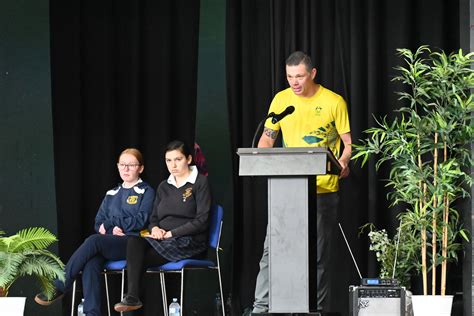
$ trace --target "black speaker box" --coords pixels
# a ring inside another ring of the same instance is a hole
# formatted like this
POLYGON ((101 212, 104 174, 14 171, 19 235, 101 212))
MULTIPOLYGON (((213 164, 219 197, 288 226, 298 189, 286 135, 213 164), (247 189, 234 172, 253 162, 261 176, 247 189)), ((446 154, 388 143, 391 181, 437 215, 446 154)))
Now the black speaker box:
POLYGON ((350 316, 405 316, 405 290, 403 287, 381 286, 349 286, 349 302, 350 316))

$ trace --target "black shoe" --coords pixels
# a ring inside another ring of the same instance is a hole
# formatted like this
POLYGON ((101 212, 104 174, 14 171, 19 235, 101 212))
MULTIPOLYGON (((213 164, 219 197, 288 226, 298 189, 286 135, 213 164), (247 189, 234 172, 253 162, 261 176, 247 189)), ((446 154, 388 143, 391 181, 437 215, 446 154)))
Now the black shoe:
POLYGON ((40 304, 41 305, 46 306, 50 305, 59 300, 64 296, 64 293, 60 291, 56 290, 55 291, 52 296, 49 300, 45 293, 40 293, 36 295, 34 299, 36 303, 40 304))
POLYGON ((119 312, 123 312, 132 311, 139 309, 143 306, 142 302, 137 298, 133 296, 129 295, 126 295, 121 302, 114 305, 114 307, 115 311, 119 312))

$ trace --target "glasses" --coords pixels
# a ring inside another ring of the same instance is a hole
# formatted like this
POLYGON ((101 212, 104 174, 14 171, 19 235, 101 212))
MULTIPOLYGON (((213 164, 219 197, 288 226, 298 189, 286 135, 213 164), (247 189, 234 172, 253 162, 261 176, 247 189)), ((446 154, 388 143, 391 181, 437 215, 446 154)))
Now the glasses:
POLYGON ((121 170, 125 170, 127 168, 130 170, 134 170, 138 168, 141 165, 139 164, 129 164, 121 163, 117 163, 118 168, 121 170))

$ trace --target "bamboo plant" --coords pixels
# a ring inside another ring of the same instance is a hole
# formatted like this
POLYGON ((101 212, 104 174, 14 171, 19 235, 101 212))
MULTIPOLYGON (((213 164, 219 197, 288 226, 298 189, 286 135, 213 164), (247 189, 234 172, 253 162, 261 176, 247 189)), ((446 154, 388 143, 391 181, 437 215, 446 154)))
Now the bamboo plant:
POLYGON ((407 208, 399 214, 403 230, 416 231, 419 240, 421 262, 416 263, 422 275, 424 295, 428 294, 428 273, 431 272, 431 294, 446 295, 447 261, 456 260, 461 247, 460 238, 468 240, 467 232, 462 228, 455 200, 469 197, 468 189, 472 184, 470 170, 473 161, 468 146, 473 139, 474 131, 472 119, 474 104, 471 90, 474 86, 474 72, 471 68, 473 53, 463 54, 462 50, 448 54, 442 51, 433 51, 427 46, 422 46, 414 52, 407 49, 398 49, 398 54, 406 64, 395 69, 400 73, 393 80, 403 83, 407 90, 398 92, 399 100, 404 103, 393 120, 385 118, 376 119, 377 126, 366 130, 367 138, 354 145, 355 151, 354 159, 361 159, 363 166, 371 156, 375 157, 377 170, 384 161, 390 163, 390 170, 387 185, 390 189, 388 196, 391 206, 399 204, 407 208), (436 272, 441 269, 440 287, 438 292, 436 272))
POLYGON ((8 292, 10 288, 18 278, 29 275, 34 276, 39 282, 40 288, 50 298, 54 291, 53 279, 64 280, 64 265, 58 256, 46 249, 57 240, 56 236, 46 229, 39 227, 32 228, 24 229, 11 236, 5 237, 4 232, 0 232, 0 289, 4 296, 8 296, 8 292))

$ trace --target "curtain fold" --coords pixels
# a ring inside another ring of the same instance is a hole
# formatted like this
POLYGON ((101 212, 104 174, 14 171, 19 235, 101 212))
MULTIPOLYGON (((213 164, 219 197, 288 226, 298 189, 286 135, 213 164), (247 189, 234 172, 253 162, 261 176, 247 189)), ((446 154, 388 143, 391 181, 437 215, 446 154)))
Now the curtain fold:
MULTIPOLYGON (((401 0, 397 1, 301 0, 297 1, 257 0, 227 0, 227 74, 231 140, 233 148, 249 147, 256 125, 265 115, 274 94, 287 87, 285 69, 285 59, 294 50, 303 50, 310 55, 318 71, 316 81, 344 97, 348 103, 353 143, 364 137, 362 131, 374 125, 373 116, 392 115, 392 110, 401 107, 394 92, 402 88, 391 80, 395 74, 394 67, 402 62, 396 55, 396 48, 409 48, 414 49, 423 44, 450 51, 459 49, 459 1, 401 0)), ((256 277, 263 244, 267 218, 266 179, 238 178, 238 157, 234 156, 235 211, 234 216, 234 291, 240 310, 252 304, 256 277)), ((344 228, 363 275, 372 277, 377 275, 377 266, 373 255, 368 253, 368 242, 365 236, 358 237, 358 227, 370 221, 393 232, 397 225, 395 217, 397 210, 388 210, 386 199, 387 192, 382 179, 387 178, 387 167, 376 173, 371 160, 362 170, 358 164, 351 163, 351 176, 341 182, 341 200, 339 212, 339 220, 344 228)), ((332 281, 334 286, 330 298, 333 309, 347 315, 347 304, 341 304, 341 299, 346 297, 349 284, 359 284, 358 275, 342 239, 338 238, 334 251, 340 264, 337 268, 338 273, 332 281)))
POLYGON ((121 182, 115 164, 121 151, 128 147, 136 147, 144 153, 145 165, 143 179, 155 187, 168 175, 164 160, 164 147, 171 140, 180 139, 193 146, 194 139, 196 108, 198 47, 200 1, 167 1, 83 0, 65 1, 50 0, 52 98, 58 222, 60 255, 66 261, 72 253, 93 230, 94 218, 106 191, 121 182))

